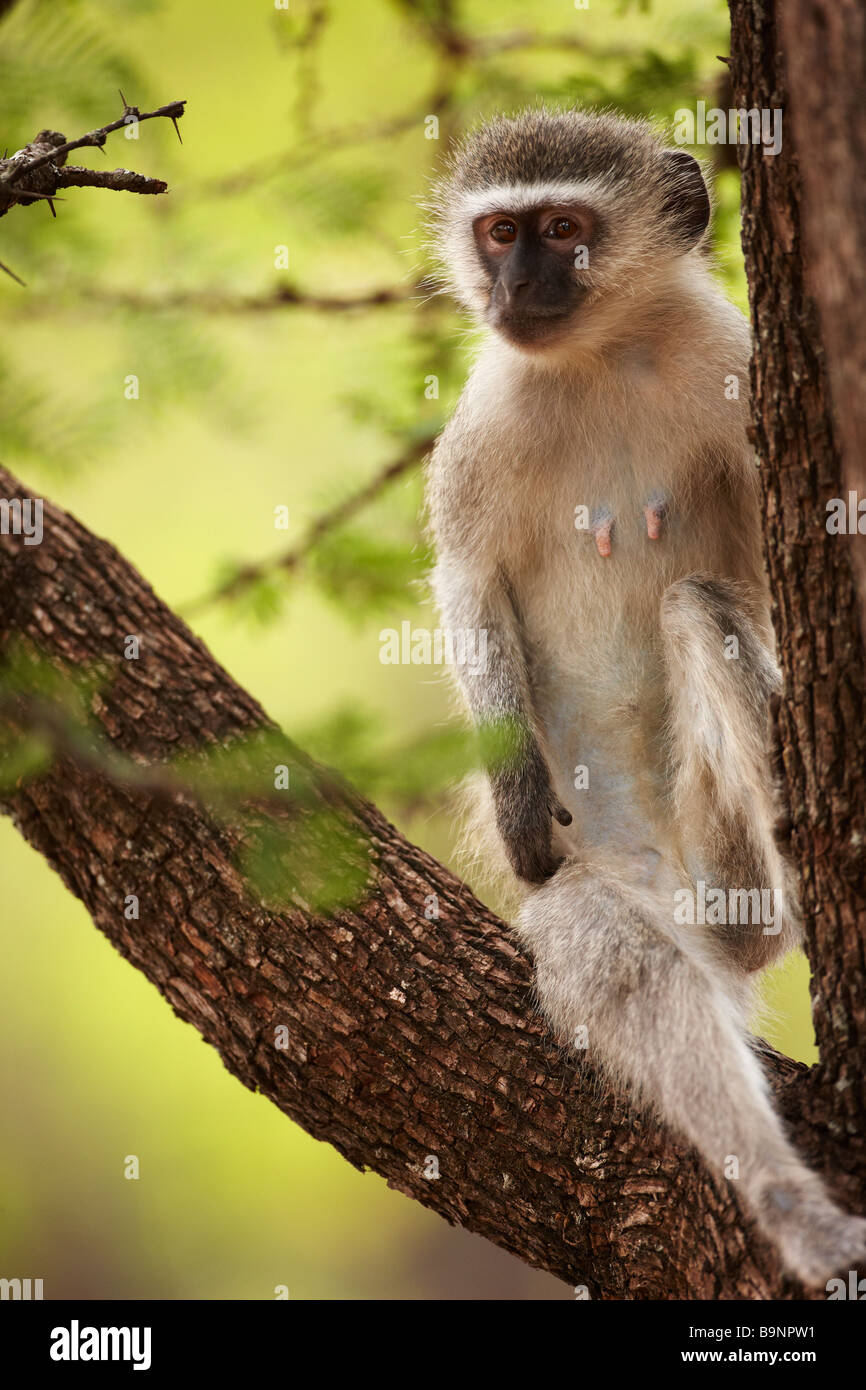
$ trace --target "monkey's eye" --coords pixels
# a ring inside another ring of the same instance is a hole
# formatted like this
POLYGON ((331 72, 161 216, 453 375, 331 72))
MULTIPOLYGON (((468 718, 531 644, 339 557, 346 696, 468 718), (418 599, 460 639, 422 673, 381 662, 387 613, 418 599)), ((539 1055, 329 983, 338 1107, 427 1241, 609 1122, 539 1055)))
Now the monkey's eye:
POLYGON ((545 236, 552 239, 567 240, 577 235, 579 230, 577 223, 567 217, 557 217, 549 224, 545 231, 545 236))
POLYGON ((501 219, 492 226, 489 230, 489 236, 495 241, 502 244, 508 244, 514 242, 517 236, 517 229, 515 223, 508 219, 501 219))

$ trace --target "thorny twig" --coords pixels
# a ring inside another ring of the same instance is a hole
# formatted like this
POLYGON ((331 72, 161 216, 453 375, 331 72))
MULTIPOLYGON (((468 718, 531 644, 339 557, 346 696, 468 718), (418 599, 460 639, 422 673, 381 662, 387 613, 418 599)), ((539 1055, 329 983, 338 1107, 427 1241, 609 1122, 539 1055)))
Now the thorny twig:
POLYGON ((11 157, 0 162, 0 189, 14 181, 18 182, 46 163, 64 164, 66 155, 73 149, 92 146, 103 147, 109 134, 134 122, 140 123, 147 120, 161 117, 171 119, 179 136, 179 131, 176 122, 184 113, 185 99, 167 104, 151 112, 142 113, 139 109, 124 102, 124 114, 119 119, 74 140, 67 141, 56 132, 40 132, 33 143, 11 157), (36 152, 33 146, 41 143, 46 147, 36 152))
MULTIPOLYGON (((45 129, 39 132, 31 142, 11 156, 0 159, 0 218, 16 205, 29 205, 38 201, 47 201, 53 214, 55 195, 60 188, 89 186, 146 194, 161 194, 167 190, 166 182, 121 168, 110 171, 98 171, 79 166, 66 166, 67 155, 72 150, 85 147, 103 147, 109 134, 121 128, 155 118, 170 118, 180 138, 177 122, 184 112, 185 100, 171 102, 151 112, 141 112, 138 107, 129 105, 121 93, 125 111, 119 119, 68 142, 62 133, 45 129)), ((20 278, 0 261, 0 268, 21 284, 20 278)))

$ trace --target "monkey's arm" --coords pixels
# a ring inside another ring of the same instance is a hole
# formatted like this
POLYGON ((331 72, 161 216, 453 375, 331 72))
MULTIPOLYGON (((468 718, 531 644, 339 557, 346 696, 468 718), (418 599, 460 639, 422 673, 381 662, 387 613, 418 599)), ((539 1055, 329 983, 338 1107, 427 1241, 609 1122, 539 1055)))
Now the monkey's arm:
POLYGON ((434 590, 446 629, 451 635, 455 667, 467 704, 480 736, 482 758, 491 786, 497 824, 513 872, 526 881, 539 883, 553 875, 560 861, 552 849, 552 818, 567 826, 572 818, 553 793, 549 771, 533 726, 529 687, 518 621, 505 583, 500 575, 474 576, 440 545, 440 557, 434 575, 434 590), (476 659, 466 660, 469 649, 476 653, 476 659), (475 641, 460 640, 471 635, 475 641))

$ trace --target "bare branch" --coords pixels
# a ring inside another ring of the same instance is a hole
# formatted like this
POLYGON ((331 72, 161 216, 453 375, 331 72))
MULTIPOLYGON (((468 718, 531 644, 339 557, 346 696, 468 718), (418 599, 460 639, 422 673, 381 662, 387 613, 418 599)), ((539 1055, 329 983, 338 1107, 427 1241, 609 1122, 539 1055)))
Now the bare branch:
POLYGON ((41 152, 29 155, 22 164, 16 164, 22 152, 1 163, 10 166, 0 171, 0 183, 10 183, 19 173, 26 175, 48 162, 63 164, 66 156, 73 149, 92 146, 103 147, 109 134, 134 122, 140 123, 155 118, 168 118, 174 122, 184 114, 185 99, 167 104, 153 111, 143 113, 135 106, 125 105, 124 115, 117 120, 73 140, 65 141, 41 152))
POLYGON ((0 269, 11 278, 23 287, 26 283, 10 268, 4 262, 0 261, 0 269))
POLYGON ((149 112, 141 112, 139 108, 125 103, 123 117, 69 142, 60 132, 43 130, 26 146, 11 156, 0 160, 0 217, 16 205, 26 205, 41 199, 52 199, 58 188, 70 186, 89 186, 151 194, 164 193, 168 186, 162 181, 135 174, 128 170, 119 169, 106 174, 77 167, 64 169, 68 153, 76 148, 91 147, 103 148, 109 134, 131 124, 157 118, 170 119, 178 132, 177 121, 183 114, 186 101, 176 101, 149 112))
POLYGON ((464 62, 470 60, 481 63, 497 56, 525 51, 584 52, 599 60, 633 57, 636 51, 631 45, 595 45, 578 35, 565 33, 547 34, 539 31, 519 30, 497 36, 474 36, 452 29, 439 28, 433 35, 444 58, 443 69, 435 85, 421 101, 405 112, 364 123, 354 123, 317 132, 305 141, 302 148, 295 148, 276 156, 268 156, 227 175, 219 175, 204 185, 205 191, 221 196, 235 194, 259 185, 276 176, 307 165, 314 157, 347 147, 393 138, 421 125, 428 115, 443 116, 455 103, 455 89, 464 62))
POLYGON ((316 156, 352 146, 386 140, 402 134, 415 127, 421 128, 425 115, 441 115, 453 99, 453 92, 447 87, 437 86, 428 96, 411 109, 391 117, 364 122, 357 122, 317 132, 297 148, 250 163, 228 175, 220 175, 202 185, 205 191, 220 196, 235 194, 261 184, 273 177, 309 165, 316 156))
POLYGON ((298 545, 280 555, 245 566, 226 583, 185 606, 181 610, 186 617, 200 613, 216 603, 237 597, 266 575, 277 570, 288 573, 296 570, 325 535, 338 528, 372 502, 393 481, 404 474, 427 455, 435 443, 438 430, 423 436, 413 443, 399 456, 383 468, 363 487, 315 519, 298 545))
POLYGON ((420 295, 431 295, 434 291, 433 282, 423 279, 406 285, 389 285, 355 294, 329 295, 306 291, 292 284, 279 284, 265 293, 246 296, 236 296, 214 289, 171 290, 164 294, 140 294, 134 291, 101 290, 96 286, 88 286, 85 292, 89 303, 123 307, 148 312, 195 308, 208 313, 223 314, 268 313, 288 308, 308 309, 328 313, 339 313, 405 304, 420 295))
POLYGON ((142 194, 161 194, 167 190, 167 184, 162 180, 142 175, 124 168, 118 168, 111 171, 94 170, 81 166, 66 166, 58 171, 57 180, 57 187, 92 187, 107 188, 117 191, 127 191, 142 194))
POLYGON ((491 36, 481 36, 469 40, 469 56, 480 61, 505 53, 525 51, 556 51, 585 53, 598 60, 632 57, 638 52, 634 45, 598 45, 576 34, 566 33, 546 33, 542 31, 516 30, 511 33, 491 36))

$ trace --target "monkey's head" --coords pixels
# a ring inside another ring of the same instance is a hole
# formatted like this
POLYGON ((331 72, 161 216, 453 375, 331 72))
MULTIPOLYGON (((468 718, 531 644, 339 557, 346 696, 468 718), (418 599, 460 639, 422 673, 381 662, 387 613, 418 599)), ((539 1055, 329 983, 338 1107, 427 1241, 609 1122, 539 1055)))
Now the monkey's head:
POLYGON ((657 295, 685 256, 701 243, 710 218, 710 200, 699 163, 683 150, 665 148, 646 123, 573 111, 532 110, 511 119, 499 117, 481 128, 460 146, 432 200, 436 243, 451 288, 465 305, 511 344, 532 353, 603 340, 636 311, 638 298, 657 295))

